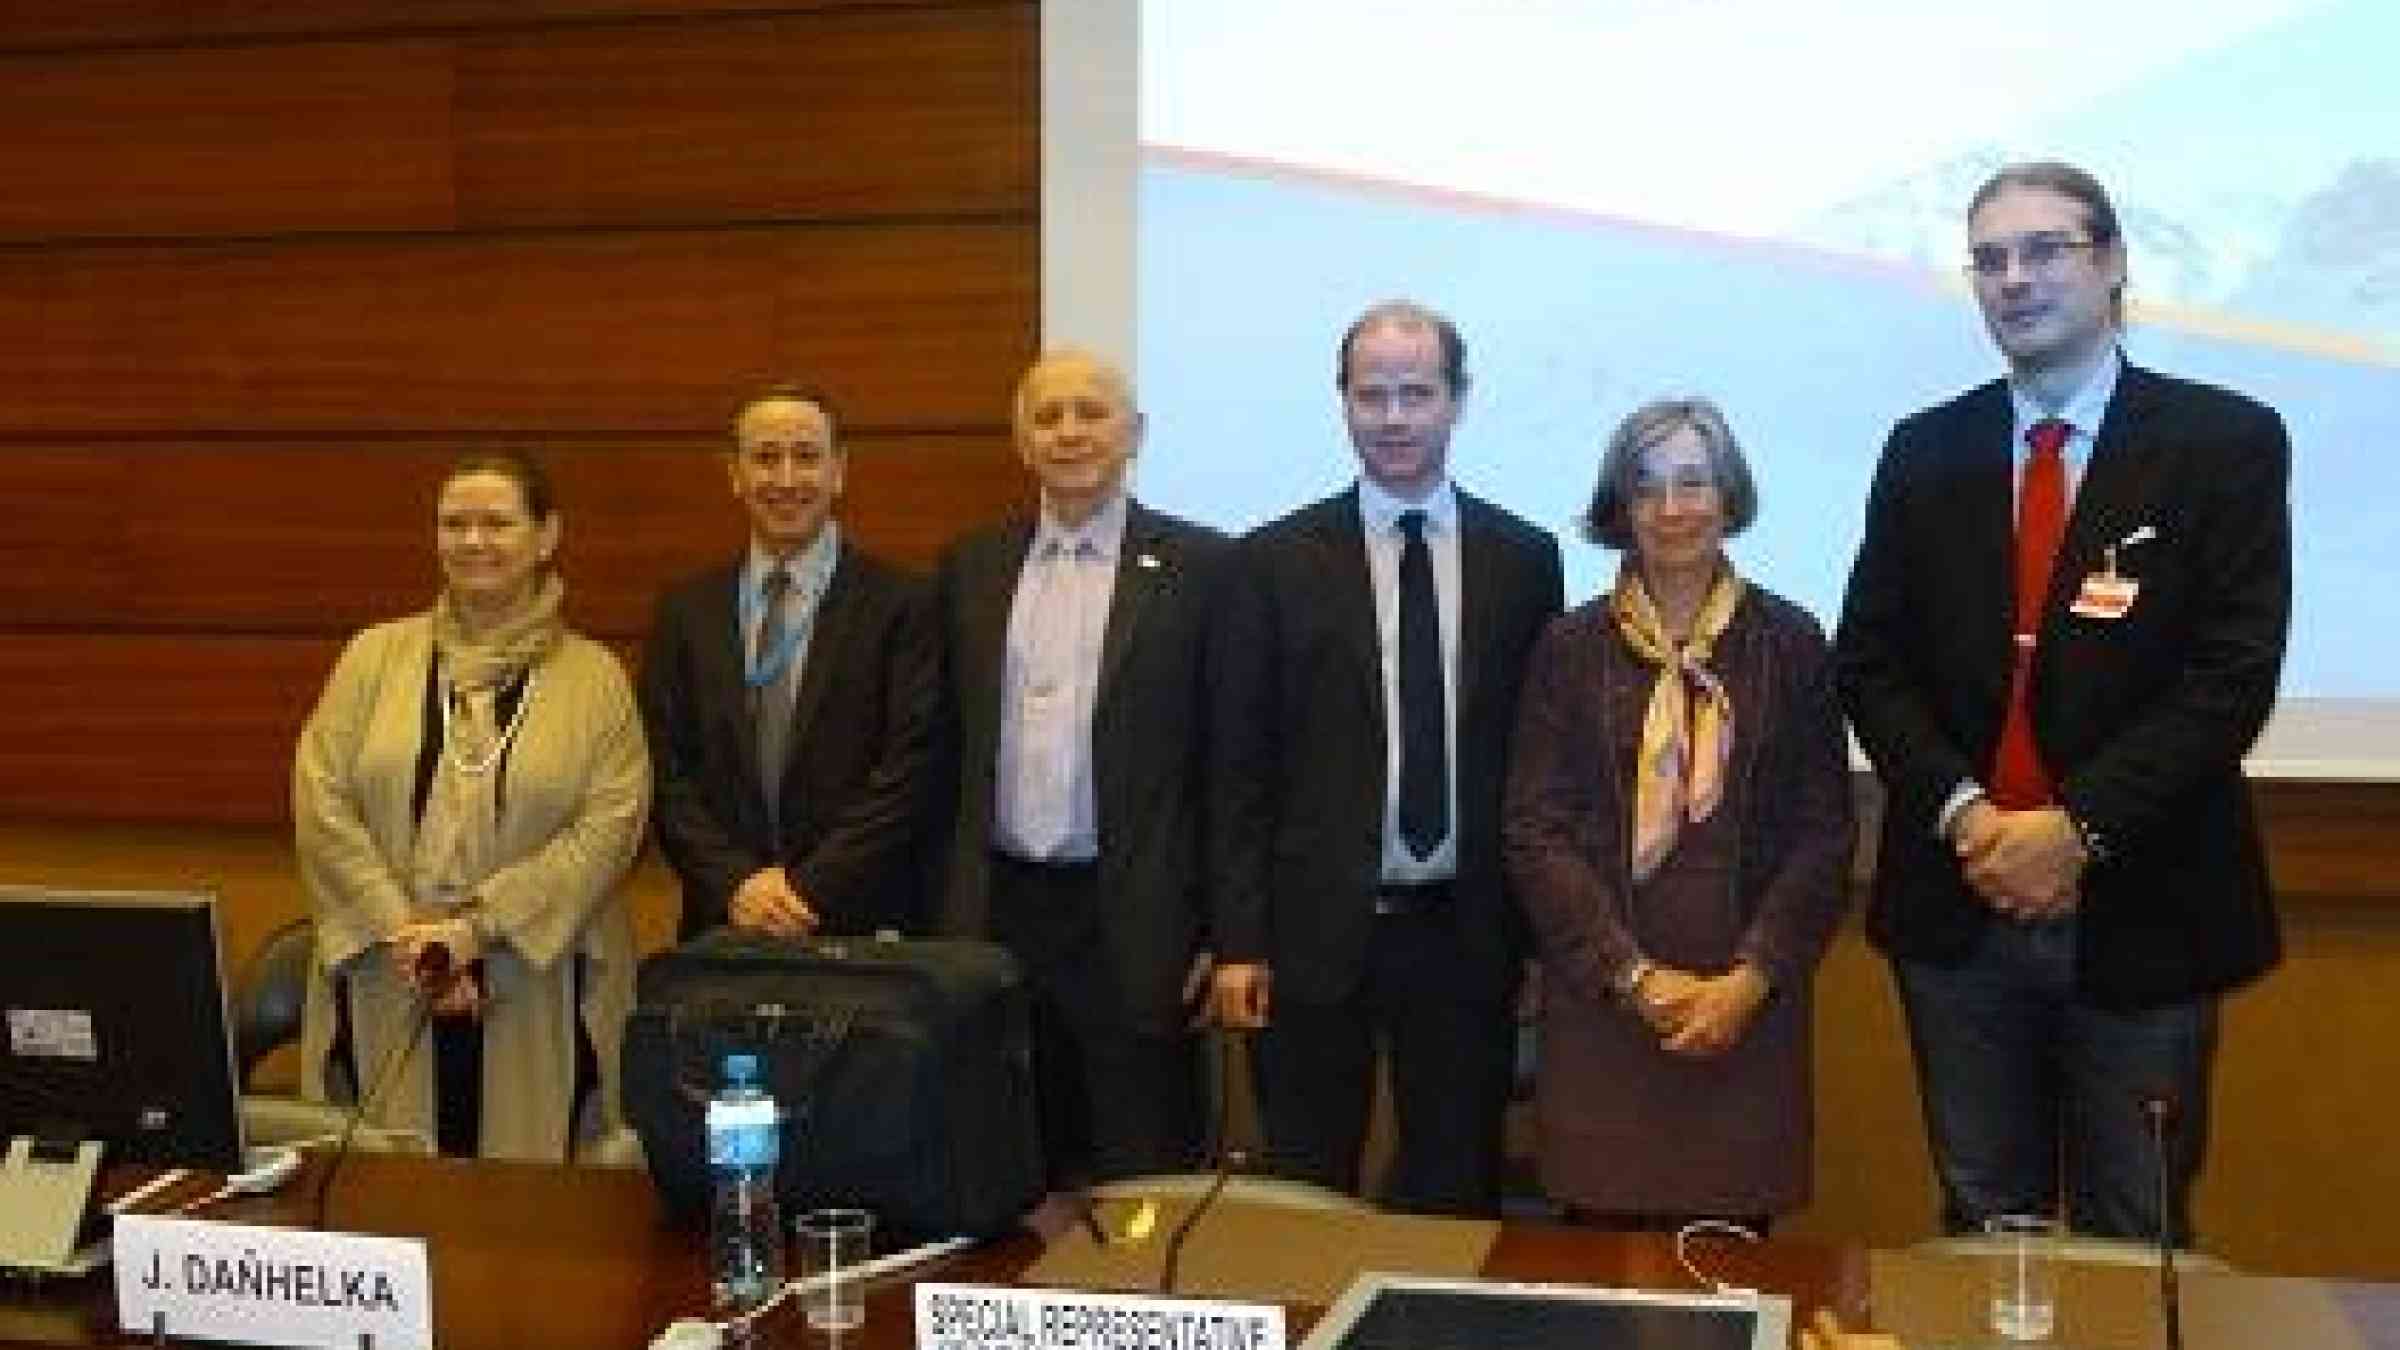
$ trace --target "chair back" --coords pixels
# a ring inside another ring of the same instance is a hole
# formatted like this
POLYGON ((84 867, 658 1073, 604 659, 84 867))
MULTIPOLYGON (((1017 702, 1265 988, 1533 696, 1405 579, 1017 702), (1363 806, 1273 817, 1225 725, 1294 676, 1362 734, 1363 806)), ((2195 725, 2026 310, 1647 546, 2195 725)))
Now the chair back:
POLYGON ((233 1017, 236 1065, 241 1085, 247 1089, 256 1066, 275 1050, 298 1040, 314 943, 313 923, 307 918, 295 919, 272 931, 247 961, 235 983, 233 1017))

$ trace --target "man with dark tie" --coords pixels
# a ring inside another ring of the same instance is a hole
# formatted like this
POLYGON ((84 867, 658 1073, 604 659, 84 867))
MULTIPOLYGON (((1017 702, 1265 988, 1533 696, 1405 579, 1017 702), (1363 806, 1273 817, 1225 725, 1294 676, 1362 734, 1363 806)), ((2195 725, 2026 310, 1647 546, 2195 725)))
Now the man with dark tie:
POLYGON ((1551 534, 1452 486, 1447 450, 1468 389, 1463 340, 1450 320, 1410 302, 1371 307, 1341 338, 1334 379, 1361 472, 1355 486, 1264 526, 1243 541, 1239 580, 1228 608, 1212 788, 1224 840, 1214 898, 1217 1014, 1229 1026, 1261 1028, 1253 1063, 1272 1165, 1286 1174, 1356 1191, 1379 1043, 1390 1063, 1399 1138, 1385 1198, 1398 1208, 1484 1214, 1497 1209, 1501 1118, 1512 1073, 1513 1009, 1526 928, 1501 871, 1500 816, 1507 752, 1528 653, 1564 599, 1560 552, 1551 534))
POLYGON ((936 586, 946 660, 945 705, 958 755, 956 810, 941 911, 943 931, 995 937, 1017 955, 1031 976, 1041 1133, 1055 1186, 1191 1166, 1198 1104, 1187 1002, 1200 994, 1203 865, 1201 756, 1207 706, 1207 635, 1230 542, 1211 530, 1153 511, 1129 497, 1125 478, 1144 426, 1125 375, 1101 358, 1073 350, 1049 353, 1025 373, 1015 393, 1016 447, 1039 487, 1039 509, 961 538, 942 559, 936 586))
POLYGON ((836 418, 821 394, 778 385, 745 402, 737 412, 727 470, 733 495, 748 514, 746 554, 668 590, 658 604, 639 682, 655 777, 654 822, 660 846, 682 885, 682 936, 720 925, 770 935, 850 934, 921 927, 922 829, 938 720, 938 656, 925 586, 851 545, 834 521, 847 467, 836 418))
POLYGON ((1899 422, 1877 469, 1836 641, 1843 701, 1887 791, 1868 931, 1891 958, 1911 1035, 1947 1227, 1965 1231, 1996 1214, 2059 1211, 2076 1230, 2112 1236, 2189 1238, 2185 1198, 2203 1155, 2219 996, 2266 972, 2279 958, 2278 927, 2241 760, 2273 706, 2290 612, 2289 445, 2279 417, 2252 399, 2134 367, 2119 351, 2127 254, 2117 215, 2101 185, 2077 168, 2045 161, 2000 170, 1971 199, 1968 226, 1969 277, 2008 375, 1899 422), (2162 1215, 2147 1098, 2165 1108, 2171 1195, 2162 1215))

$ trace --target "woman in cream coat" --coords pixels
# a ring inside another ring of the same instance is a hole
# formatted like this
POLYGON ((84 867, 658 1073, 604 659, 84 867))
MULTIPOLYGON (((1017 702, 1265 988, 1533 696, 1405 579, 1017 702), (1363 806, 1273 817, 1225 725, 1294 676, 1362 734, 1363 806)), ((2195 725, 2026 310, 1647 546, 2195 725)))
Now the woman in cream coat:
POLYGON ((318 938, 302 1038, 303 1092, 330 1100, 328 1069, 343 1061, 371 1125, 413 1131, 455 1153, 556 1161, 617 1125, 617 1052, 632 997, 634 955, 627 907, 617 887, 642 841, 650 779, 635 701, 618 661, 605 647, 563 629, 554 557, 561 527, 544 473, 529 457, 508 452, 469 454, 443 480, 435 515, 443 589, 432 610, 367 629, 345 648, 298 743, 293 786, 297 852, 318 938))

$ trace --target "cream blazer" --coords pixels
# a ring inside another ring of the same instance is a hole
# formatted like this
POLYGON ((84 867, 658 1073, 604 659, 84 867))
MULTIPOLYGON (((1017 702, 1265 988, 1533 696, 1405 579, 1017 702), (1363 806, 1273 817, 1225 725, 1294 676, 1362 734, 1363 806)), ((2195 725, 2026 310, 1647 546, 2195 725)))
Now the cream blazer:
MULTIPOLYGON (((542 662, 504 768, 498 853, 509 860, 476 889, 500 939, 488 949, 481 1152, 486 1157, 557 1161, 571 1155, 571 1141, 594 1138, 619 1124, 618 1062, 623 1026, 632 1004, 634 948, 627 905, 619 886, 643 838, 651 779, 635 700, 616 656, 596 642, 567 633, 542 662), (598 1054, 598 1111, 571 1122, 576 1019, 598 1054), (574 961, 587 959, 581 1006, 575 1004, 574 961)), ((432 645, 429 614, 371 627, 348 643, 299 739, 292 778, 297 860, 314 913, 317 942, 302 1032, 302 1089, 325 1101, 337 989, 348 993, 359 1094, 371 1093, 394 1048, 410 1039, 416 1002, 380 945, 411 916, 406 874, 414 843, 413 795, 432 645)), ((435 1136, 431 1036, 427 1033, 408 1051, 365 1114, 367 1124, 435 1136)))

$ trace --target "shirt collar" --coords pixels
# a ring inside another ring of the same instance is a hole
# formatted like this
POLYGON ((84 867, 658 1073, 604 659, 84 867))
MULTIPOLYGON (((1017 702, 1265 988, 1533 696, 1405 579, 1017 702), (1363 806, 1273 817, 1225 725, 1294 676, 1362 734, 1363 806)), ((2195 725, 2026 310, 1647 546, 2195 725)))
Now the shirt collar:
MULTIPOLYGON (((794 597, 811 597, 821 594, 830 578, 839 551, 839 531, 837 522, 828 520, 813 540, 790 560, 794 597)), ((745 595, 760 595, 766 575, 779 561, 763 549, 754 536, 744 565, 742 582, 745 595)))
POLYGON ((1398 497, 1370 478, 1362 476, 1358 481, 1358 500, 1363 524, 1370 534, 1397 533, 1400 514, 1418 509, 1425 513, 1429 530, 1436 533, 1455 532, 1458 514, 1457 498, 1452 482, 1445 476, 1423 497, 1413 501, 1398 497))
POLYGON ((2083 384, 2056 411, 2042 407, 2022 384, 2012 379, 2009 384, 2020 442, 2025 430, 2040 421, 2054 417, 2071 423, 2076 438, 2087 443, 2094 439, 2111 400, 2123 368, 2122 352, 2112 345, 2083 384))
POLYGON ((1128 517, 1128 494, 1121 489, 1113 493, 1078 526, 1068 527, 1052 515, 1046 495, 1038 518, 1033 543, 1034 557, 1048 556, 1054 548, 1059 556, 1073 556, 1087 544, 1091 555, 1104 560, 1113 560, 1119 555, 1128 517))

